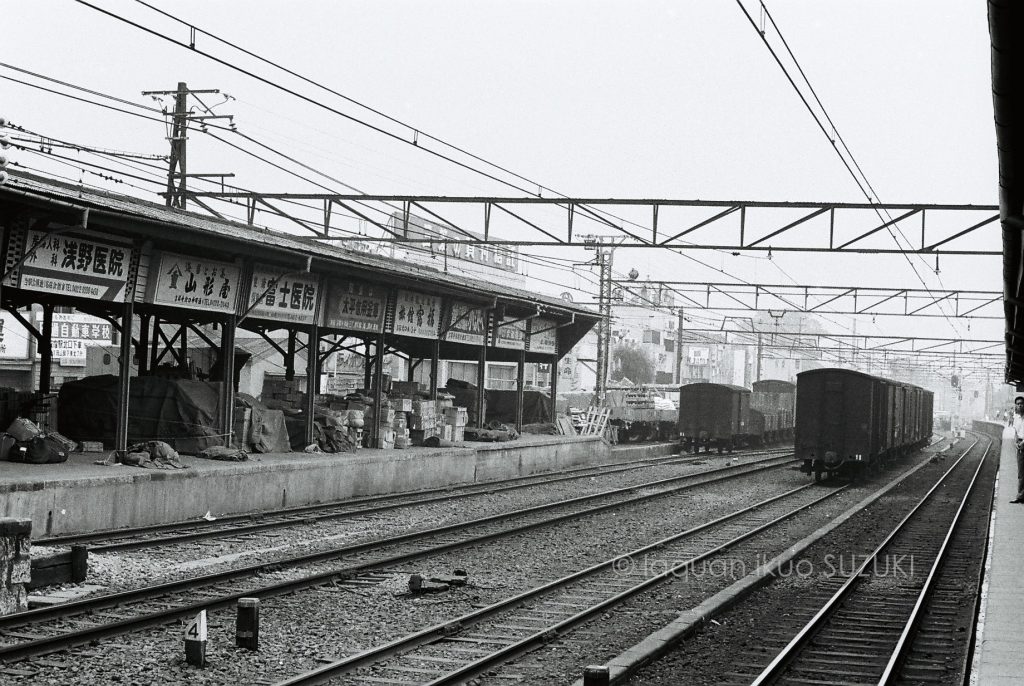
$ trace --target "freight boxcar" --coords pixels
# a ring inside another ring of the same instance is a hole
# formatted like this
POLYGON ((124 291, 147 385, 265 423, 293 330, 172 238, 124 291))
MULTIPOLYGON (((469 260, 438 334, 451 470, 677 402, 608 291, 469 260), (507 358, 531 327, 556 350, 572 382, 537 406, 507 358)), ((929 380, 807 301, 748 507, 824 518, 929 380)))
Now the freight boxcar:
POLYGON ((820 480, 824 474, 844 474, 852 477, 864 471, 884 466, 889 460, 906 454, 927 443, 932 431, 931 412, 934 394, 921 387, 872 376, 858 371, 839 369, 817 369, 803 372, 797 376, 795 449, 797 457, 803 461, 803 470, 820 480))
POLYGON ((804 472, 814 473, 816 480, 821 480, 823 475, 841 472, 853 473, 877 464, 885 447, 884 436, 887 386, 881 379, 857 371, 825 368, 801 372, 797 377, 796 428, 795 447, 797 458, 802 460, 804 472))
POLYGON ((680 387, 678 419, 677 427, 681 451, 696 453, 703 447, 707 453, 714 447, 719 453, 743 446, 750 427, 750 390, 737 386, 708 383, 694 383, 680 387))
POLYGON ((750 434, 760 443, 771 444, 792 439, 795 423, 795 409, 796 385, 787 381, 770 379, 753 382, 750 403, 752 428, 750 434))

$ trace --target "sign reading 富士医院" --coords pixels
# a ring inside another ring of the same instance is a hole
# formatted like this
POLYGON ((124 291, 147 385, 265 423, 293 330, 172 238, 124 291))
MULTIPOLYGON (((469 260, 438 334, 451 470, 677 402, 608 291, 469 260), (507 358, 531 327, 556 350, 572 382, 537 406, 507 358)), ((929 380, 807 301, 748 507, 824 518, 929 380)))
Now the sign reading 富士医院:
POLYGON ((427 295, 405 290, 397 290, 394 321, 392 327, 392 333, 412 337, 434 339, 438 338, 440 327, 440 319, 442 300, 440 296, 427 295))
POLYGON ((382 286, 349 279, 330 279, 327 285, 322 324, 325 328, 380 333, 383 329, 387 301, 388 289, 382 286))
POLYGON ((290 273, 285 270, 257 265, 254 270, 249 296, 248 317, 303 324, 314 324, 319 292, 319 279, 316 275, 308 273, 290 273))
POLYGON ((444 334, 444 340, 481 346, 484 342, 486 337, 487 317, 486 308, 482 306, 476 306, 458 301, 452 301, 446 330, 444 334))
POLYGON ((240 269, 236 264, 165 252, 156 252, 150 262, 147 285, 147 302, 175 307, 227 313, 235 313, 240 280, 240 269))
POLYGON ((18 287, 26 290, 106 301, 123 302, 127 291, 128 275, 132 252, 132 245, 81 238, 72 234, 49 234, 37 231, 28 231, 25 246, 26 257, 18 272, 18 287))

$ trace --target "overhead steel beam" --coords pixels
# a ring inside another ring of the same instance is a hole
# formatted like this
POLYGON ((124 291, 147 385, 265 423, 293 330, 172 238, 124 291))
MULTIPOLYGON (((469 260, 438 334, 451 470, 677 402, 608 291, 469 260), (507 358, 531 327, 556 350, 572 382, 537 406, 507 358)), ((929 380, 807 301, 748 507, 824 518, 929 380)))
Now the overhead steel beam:
POLYGON ((365 242, 411 243, 422 242, 424 237, 395 236, 383 226, 400 207, 414 206, 438 219, 443 228, 453 229, 443 242, 454 244, 508 246, 587 246, 581 224, 588 221, 593 230, 613 231, 622 248, 686 248, 737 251, 771 251, 887 254, 914 253, 961 255, 1002 255, 998 247, 979 249, 968 241, 955 242, 999 220, 996 205, 843 203, 811 202, 717 201, 657 198, 562 198, 485 196, 374 195, 306 193, 202 192, 186 191, 189 198, 237 202, 243 199, 250 208, 249 221, 255 220, 251 209, 275 199, 301 203, 293 213, 308 212, 308 218, 275 213, 309 229, 323 240, 344 240, 359 233, 359 220, 380 227, 382 236, 359 236, 365 242), (900 245, 888 240, 882 230, 898 228, 900 222, 921 214, 920 240, 905 238, 900 245), (430 207, 467 207, 472 217, 483 217, 483 225, 450 222, 430 207), (494 231, 491 208, 500 208, 511 222, 504 232, 516 239, 499 237, 494 231), (672 215, 688 208, 705 208, 717 212, 706 219, 672 215), (623 219, 612 213, 617 209, 624 211, 646 208, 648 220, 623 219), (567 209, 565 215, 526 216, 529 207, 567 209), (324 212, 324 203, 341 205, 355 216, 324 212), (799 227, 813 227, 816 231, 803 233, 798 242, 793 242, 792 232, 799 227), (879 215, 898 212, 898 217, 878 223, 879 215), (813 223, 819 215, 828 215, 827 221, 813 223))

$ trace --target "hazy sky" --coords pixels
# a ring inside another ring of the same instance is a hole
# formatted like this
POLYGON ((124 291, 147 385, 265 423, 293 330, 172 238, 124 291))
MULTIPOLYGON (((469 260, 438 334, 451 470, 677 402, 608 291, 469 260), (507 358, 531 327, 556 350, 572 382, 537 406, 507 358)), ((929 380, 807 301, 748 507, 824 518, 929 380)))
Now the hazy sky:
MULTIPOLYGON (((567 196, 725 200, 863 201, 862 195, 735 0, 666 2, 524 1, 283 2, 178 0, 154 5, 420 130, 567 196)), ((772 0, 766 6, 881 200, 891 202, 996 204, 997 182, 985 3, 956 0, 867 0, 843 3, 806 0, 772 0)), ((512 188, 437 160, 417 149, 262 84, 255 80, 70 0, 3 1, 5 63, 146 105, 158 105, 139 92, 174 88, 180 80, 195 88, 218 88, 234 97, 215 111, 234 114, 238 129, 363 192, 386 193, 522 195, 512 188)), ((622 250, 614 256, 619 272, 635 266, 644 277, 700 280, 922 287, 1001 290, 1000 258, 943 258, 940 284, 932 262, 913 258, 920 278, 904 258, 775 253, 774 258, 703 251, 689 253, 712 269, 675 254, 622 250)), ((167 150, 164 125, 128 116, 0 80, 0 114, 37 133, 106 148, 161 154, 167 150)), ((189 142, 189 172, 236 172, 235 184, 267 192, 320 190, 240 154, 197 133, 189 142)), ((200 34, 195 45, 408 140, 412 131, 255 62, 200 34)), ((94 1, 105 9, 187 42, 189 30, 130 0, 94 1)), ((859 331, 954 333, 945 320, 909 321, 882 317, 862 322, 859 331)), ((534 267, 530 272, 548 281, 537 290, 592 286, 593 271, 582 269, 583 277, 534 267)), ((971 248, 1000 249, 998 224, 969 239, 971 248)), ((20 152, 15 160, 78 178, 80 172, 20 152)), ((959 331, 971 337, 1001 338, 1002 324, 996 320, 959 331)), ((694 241, 723 242, 715 230, 693 235, 694 241)), ((545 251, 547 255, 584 260, 586 253, 545 251)), ((745 0, 745 8, 758 20, 759 4, 745 0)), ((0 75, 41 82, 0 67, 0 75)), ((918 220, 905 228, 911 238, 920 232, 918 220)), ((345 188, 320 177, 320 182, 339 192, 345 188)), ((852 326, 849 317, 833 317, 837 325, 852 326)), ((150 193, 160 188, 132 181, 150 193)))

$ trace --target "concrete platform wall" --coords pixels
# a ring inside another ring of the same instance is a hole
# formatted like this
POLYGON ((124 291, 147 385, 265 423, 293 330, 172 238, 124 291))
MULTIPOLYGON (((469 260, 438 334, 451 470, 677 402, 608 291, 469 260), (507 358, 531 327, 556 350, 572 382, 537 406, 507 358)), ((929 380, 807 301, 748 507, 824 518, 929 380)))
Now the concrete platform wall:
POLYGON ((601 464, 617 460, 606 442, 596 437, 532 437, 521 442, 476 445, 466 448, 361 451, 355 454, 327 455, 260 456, 260 461, 222 464, 193 459, 191 469, 168 471, 143 470, 130 467, 94 467, 94 472, 71 478, 4 483, 0 489, 0 516, 15 516, 32 520, 33 538, 179 521, 201 517, 206 513, 231 514, 341 500, 351 497, 392 493, 526 475, 586 464, 601 464))

